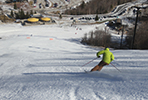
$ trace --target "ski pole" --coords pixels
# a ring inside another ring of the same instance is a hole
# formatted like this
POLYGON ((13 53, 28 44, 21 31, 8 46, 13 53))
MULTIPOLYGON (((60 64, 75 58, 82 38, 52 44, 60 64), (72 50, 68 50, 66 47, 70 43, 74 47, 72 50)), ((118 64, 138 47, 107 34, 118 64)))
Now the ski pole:
POLYGON ((114 67, 120 72, 122 72, 120 70, 111 63, 110 64, 114 67))
POLYGON ((99 57, 95 58, 85 64, 80 67, 82 67, 90 63, 98 58, 99 57))

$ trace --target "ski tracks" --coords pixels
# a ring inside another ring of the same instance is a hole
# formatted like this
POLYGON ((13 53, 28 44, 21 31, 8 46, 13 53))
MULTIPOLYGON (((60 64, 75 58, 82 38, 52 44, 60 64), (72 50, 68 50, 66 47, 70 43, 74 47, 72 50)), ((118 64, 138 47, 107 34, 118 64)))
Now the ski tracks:
POLYGON ((95 92, 92 88, 84 86, 78 86, 80 85, 76 86, 75 86, 70 89, 70 94, 69 92, 70 100, 78 100, 78 98, 82 98, 79 100, 103 100, 107 98, 98 93, 95 93, 95 92), (89 90, 89 95, 88 93, 89 90))
POLYGON ((10 76, 12 77, 7 76, 6 78, 6 76, 2 79, 4 80, 0 79, 1 80, 0 85, 1 87, 0 88, 1 92, 0 90, 0 95, 2 100, 14 100, 15 97, 15 100, 20 100, 17 98, 21 98, 25 99, 25 98, 27 99, 33 96, 36 91, 36 88, 40 87, 39 86, 39 81, 38 76, 37 78, 34 74, 33 76, 30 76, 30 78, 18 76, 10 76), (29 82, 32 81, 32 83, 31 84, 27 82, 29 82), (28 94, 29 92, 29 96, 28 94))
POLYGON ((77 88, 73 87, 72 87, 69 94, 70 96, 70 100, 76 100, 76 94, 77 88))

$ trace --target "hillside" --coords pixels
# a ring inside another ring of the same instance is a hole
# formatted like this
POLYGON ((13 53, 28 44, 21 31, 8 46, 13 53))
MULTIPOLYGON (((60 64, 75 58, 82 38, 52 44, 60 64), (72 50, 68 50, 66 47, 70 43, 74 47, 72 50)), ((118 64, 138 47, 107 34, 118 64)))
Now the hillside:
POLYGON ((119 5, 129 2, 136 1, 134 0, 108 0, 110 1, 106 0, 91 0, 91 1, 87 3, 83 2, 82 2, 80 6, 74 9, 70 10, 69 9, 64 12, 67 14, 78 15, 93 14, 104 14, 110 12, 118 5, 119 5))
POLYGON ((96 57, 96 53, 104 48, 96 48, 80 44, 79 41, 86 31, 94 30, 96 26, 97 27, 103 28, 102 25, 81 25, 76 27, 67 27, 69 26, 60 27, 57 25, 31 26, 26 26, 26 27, 14 24, 8 24, 4 25, 0 25, 0 31, 1 29, 0 37, 3 37, 0 40, 0 98, 2 100, 42 100, 89 100, 128 100, 148 100, 148 86, 147 88, 148 81, 148 67, 147 57, 148 58, 147 50, 111 50, 115 56, 115 60, 111 63, 116 66, 121 72, 117 70, 111 65, 106 66, 99 72, 85 73, 84 70, 91 70, 102 58, 96 60, 89 64, 83 67, 81 66, 88 62, 96 57), (76 30, 80 28, 83 30, 76 30))

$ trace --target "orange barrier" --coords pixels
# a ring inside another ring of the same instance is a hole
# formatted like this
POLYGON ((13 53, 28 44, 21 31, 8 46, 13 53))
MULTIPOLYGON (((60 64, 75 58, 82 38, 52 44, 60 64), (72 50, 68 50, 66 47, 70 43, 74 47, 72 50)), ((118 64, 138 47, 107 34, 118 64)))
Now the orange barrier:
POLYGON ((30 39, 30 37, 27 37, 27 39, 30 39))
POLYGON ((53 40, 53 38, 48 39, 51 40, 53 40))

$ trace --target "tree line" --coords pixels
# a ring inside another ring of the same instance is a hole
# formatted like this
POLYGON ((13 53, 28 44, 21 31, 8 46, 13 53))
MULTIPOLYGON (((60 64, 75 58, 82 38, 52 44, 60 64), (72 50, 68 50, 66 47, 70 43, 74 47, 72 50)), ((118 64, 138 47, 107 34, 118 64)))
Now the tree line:
MULTIPOLYGON (((33 10, 30 11, 25 13, 23 9, 21 9, 17 12, 16 12, 12 10, 11 11, 10 15, 12 18, 19 19, 27 19, 28 18, 35 13, 37 12, 33 12, 33 10)), ((14 5, 14 9, 17 9, 17 5, 15 3, 14 5)))
POLYGON ((23 9, 22 9, 17 12, 13 12, 11 9, 11 13, 10 16, 15 19, 24 19, 31 18, 29 17, 35 13, 37 12, 33 12, 33 10, 30 11, 25 13, 23 10, 23 9))
POLYGON ((70 9, 65 11, 65 14, 76 15, 91 14, 102 14, 110 12, 118 5, 129 2, 136 1, 134 0, 91 0, 90 2, 86 3, 83 1, 82 1, 81 5, 77 7, 74 9, 70 9))
MULTIPOLYGON (((136 31, 135 40, 134 47, 132 48, 137 49, 148 49, 148 26, 147 28, 148 24, 148 19, 144 21, 141 21, 138 26, 136 31)), ((128 32, 125 42, 125 46, 129 48, 131 48, 132 44, 131 44, 133 39, 134 29, 134 27, 132 30, 128 32)))
MULTIPOLYGON (((106 31, 97 30, 93 32, 94 31, 85 34, 81 41, 82 44, 85 44, 95 46, 100 46, 113 48, 118 49, 132 49, 131 46, 132 48, 132 43, 134 31, 134 27, 133 26, 132 30, 128 31, 128 32, 125 39, 124 40, 122 44, 122 48, 120 42, 117 40, 112 41, 112 37, 111 39, 112 36, 106 31)), ((144 21, 140 21, 139 25, 138 25, 135 37, 135 42, 133 48, 134 49, 148 49, 148 26, 147 28, 148 24, 148 19, 144 21)))

